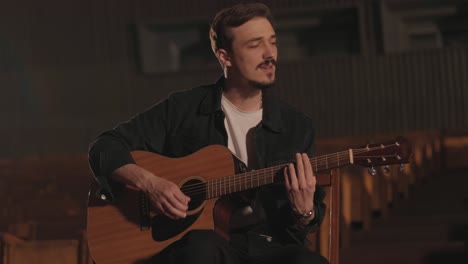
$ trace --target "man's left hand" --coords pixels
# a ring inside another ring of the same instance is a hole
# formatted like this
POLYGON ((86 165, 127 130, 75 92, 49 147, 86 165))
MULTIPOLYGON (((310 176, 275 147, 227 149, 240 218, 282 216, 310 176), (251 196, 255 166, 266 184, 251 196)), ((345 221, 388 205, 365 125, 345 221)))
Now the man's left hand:
MULTIPOLYGON (((296 153, 296 167, 291 162, 284 170, 284 176, 286 188, 293 212, 299 216, 306 214, 314 208, 313 200, 316 186, 316 181, 309 158, 305 153, 302 154, 296 153)), ((312 215, 309 220, 313 219, 312 215)))

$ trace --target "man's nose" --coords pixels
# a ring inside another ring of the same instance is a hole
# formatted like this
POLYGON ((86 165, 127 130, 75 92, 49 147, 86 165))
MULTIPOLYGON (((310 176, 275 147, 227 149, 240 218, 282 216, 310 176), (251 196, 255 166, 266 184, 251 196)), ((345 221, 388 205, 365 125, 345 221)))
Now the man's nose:
POLYGON ((269 43, 265 45, 263 56, 264 59, 271 58, 275 58, 276 53, 276 49, 275 46, 269 43))

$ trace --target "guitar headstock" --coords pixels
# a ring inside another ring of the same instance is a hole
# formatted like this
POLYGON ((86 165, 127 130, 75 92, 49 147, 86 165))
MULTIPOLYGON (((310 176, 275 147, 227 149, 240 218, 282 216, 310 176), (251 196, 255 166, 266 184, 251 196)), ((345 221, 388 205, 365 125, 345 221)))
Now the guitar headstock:
POLYGON ((366 167, 372 167, 385 165, 400 164, 410 163, 409 162, 411 155, 411 146, 406 138, 402 137, 398 137, 393 141, 391 141, 379 144, 369 144, 360 148, 356 149, 352 149, 353 155, 353 163, 359 165, 366 167))

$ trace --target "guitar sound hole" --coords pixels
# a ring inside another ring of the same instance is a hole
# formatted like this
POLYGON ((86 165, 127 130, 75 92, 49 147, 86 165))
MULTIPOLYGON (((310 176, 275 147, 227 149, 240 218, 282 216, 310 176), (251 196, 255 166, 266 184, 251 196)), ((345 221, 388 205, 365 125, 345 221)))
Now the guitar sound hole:
MULTIPOLYGON (((173 237, 179 234, 185 230, 195 222, 203 211, 202 209, 194 214, 189 215, 185 218, 177 220, 173 220, 163 215, 155 216, 152 220, 152 236, 155 241, 164 241, 173 237)), ((191 198, 188 210, 192 210, 196 209, 202 205, 205 200, 206 196, 206 184, 199 180, 195 179, 191 179, 182 185, 181 189, 183 193, 191 198)))
POLYGON ((201 180, 196 179, 192 179, 184 183, 181 187, 181 189, 183 193, 191 198, 191 199, 188 206, 189 206, 189 211, 197 208, 202 205, 206 198, 206 183, 201 181, 201 180))

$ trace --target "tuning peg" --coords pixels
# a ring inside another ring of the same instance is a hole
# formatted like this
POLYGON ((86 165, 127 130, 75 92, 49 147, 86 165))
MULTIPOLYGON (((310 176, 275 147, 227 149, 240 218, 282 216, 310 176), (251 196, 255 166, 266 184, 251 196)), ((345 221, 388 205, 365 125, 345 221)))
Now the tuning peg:
POLYGON ((404 170, 404 164, 400 164, 399 170, 402 171, 404 170))
POLYGON ((390 168, 387 164, 386 167, 385 165, 383 169, 384 171, 384 172, 388 174, 390 172, 390 168))
POLYGON ((373 167, 371 167, 368 169, 368 173, 373 176, 375 176, 377 173, 376 169, 373 167))

